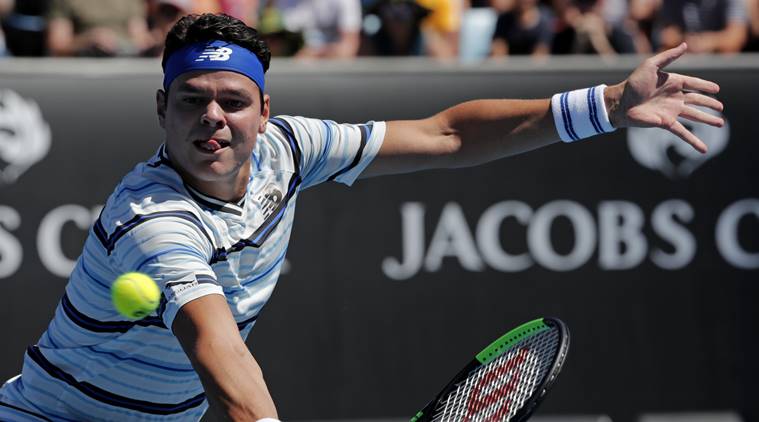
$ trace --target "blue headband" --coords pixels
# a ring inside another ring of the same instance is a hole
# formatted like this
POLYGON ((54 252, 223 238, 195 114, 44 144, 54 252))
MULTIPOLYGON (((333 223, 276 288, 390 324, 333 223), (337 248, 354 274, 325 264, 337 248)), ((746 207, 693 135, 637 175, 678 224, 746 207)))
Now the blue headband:
POLYGON ((263 65, 254 53, 245 48, 227 41, 206 41, 188 45, 174 52, 166 62, 163 86, 166 91, 176 77, 184 73, 197 70, 219 70, 236 72, 246 76, 256 83, 263 95, 265 89, 263 65))

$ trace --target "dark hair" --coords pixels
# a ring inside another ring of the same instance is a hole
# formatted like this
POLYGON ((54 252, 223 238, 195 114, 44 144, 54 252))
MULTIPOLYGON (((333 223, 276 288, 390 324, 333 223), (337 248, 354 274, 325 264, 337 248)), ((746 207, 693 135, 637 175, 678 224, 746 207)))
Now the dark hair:
POLYGON ((165 47, 162 60, 162 66, 164 70, 167 60, 173 53, 186 45, 204 41, 219 40, 231 42, 249 50, 257 56, 263 66, 264 72, 268 70, 270 62, 271 54, 267 44, 259 38, 258 31, 248 26, 240 20, 225 14, 213 14, 208 13, 199 15, 193 14, 182 17, 172 28, 167 35, 165 42, 165 47))

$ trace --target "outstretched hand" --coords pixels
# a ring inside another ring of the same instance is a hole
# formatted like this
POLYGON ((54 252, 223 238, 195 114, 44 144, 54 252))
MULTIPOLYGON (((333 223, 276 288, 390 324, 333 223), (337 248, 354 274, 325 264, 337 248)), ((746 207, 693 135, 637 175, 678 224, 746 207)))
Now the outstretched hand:
POLYGON ((679 46, 650 57, 634 70, 627 80, 617 85, 607 88, 606 100, 611 123, 616 127, 657 127, 665 129, 675 134, 701 153, 706 153, 707 145, 678 121, 678 117, 719 127, 725 123, 723 119, 698 109, 692 106, 702 106, 720 112, 724 109, 721 102, 705 94, 717 94, 720 86, 713 82, 689 76, 665 72, 664 68, 682 56, 688 47, 684 42, 679 46))

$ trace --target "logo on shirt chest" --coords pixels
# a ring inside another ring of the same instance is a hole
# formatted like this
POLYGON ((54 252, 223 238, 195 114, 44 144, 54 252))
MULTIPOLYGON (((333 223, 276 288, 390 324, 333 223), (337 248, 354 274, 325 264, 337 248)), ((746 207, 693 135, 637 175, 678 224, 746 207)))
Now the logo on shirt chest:
POLYGON ((256 196, 255 200, 259 205, 265 220, 269 218, 283 201, 284 197, 280 188, 274 184, 269 184, 256 196))

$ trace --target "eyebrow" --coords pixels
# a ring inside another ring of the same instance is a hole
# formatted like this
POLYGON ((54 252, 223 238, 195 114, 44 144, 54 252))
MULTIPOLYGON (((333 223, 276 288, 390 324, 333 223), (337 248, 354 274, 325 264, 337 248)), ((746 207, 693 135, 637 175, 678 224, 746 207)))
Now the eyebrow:
MULTIPOLYGON (((222 88, 220 91, 221 94, 226 95, 231 95, 246 98, 253 98, 254 96, 249 93, 245 90, 233 88, 222 88)), ((182 93, 199 94, 203 94, 207 92, 206 90, 184 83, 177 90, 182 93)))

